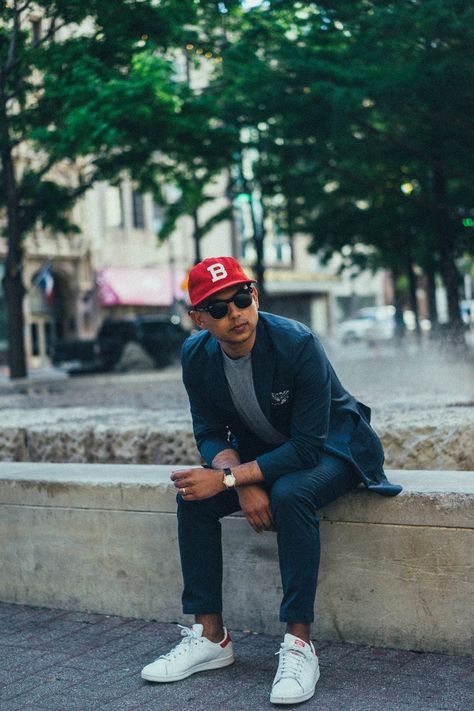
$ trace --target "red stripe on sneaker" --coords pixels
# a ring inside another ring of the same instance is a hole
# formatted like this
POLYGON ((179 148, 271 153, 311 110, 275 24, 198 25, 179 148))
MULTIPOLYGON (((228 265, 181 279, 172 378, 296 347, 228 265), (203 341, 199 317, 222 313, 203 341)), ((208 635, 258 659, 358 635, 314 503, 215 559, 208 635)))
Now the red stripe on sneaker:
POLYGON ((224 648, 231 642, 231 638, 227 629, 226 630, 226 635, 224 639, 220 644, 221 647, 224 648))

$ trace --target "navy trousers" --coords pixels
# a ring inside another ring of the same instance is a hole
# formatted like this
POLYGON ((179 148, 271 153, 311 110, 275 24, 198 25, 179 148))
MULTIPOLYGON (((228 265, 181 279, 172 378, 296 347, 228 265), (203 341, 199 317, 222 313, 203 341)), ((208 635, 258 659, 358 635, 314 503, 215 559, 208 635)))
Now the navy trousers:
MULTIPOLYGON (((269 489, 273 519, 277 530, 277 543, 283 594, 280 610, 280 621, 288 623, 309 623, 313 621, 316 591, 320 557, 320 542, 318 510, 356 487, 360 482, 360 477, 349 463, 325 453, 315 468, 290 473, 280 477, 269 489)), ((182 599, 184 614, 205 614, 222 612, 222 571, 221 518, 240 509, 237 491, 229 489, 209 499, 187 502, 178 494, 178 532, 184 587, 182 599)))

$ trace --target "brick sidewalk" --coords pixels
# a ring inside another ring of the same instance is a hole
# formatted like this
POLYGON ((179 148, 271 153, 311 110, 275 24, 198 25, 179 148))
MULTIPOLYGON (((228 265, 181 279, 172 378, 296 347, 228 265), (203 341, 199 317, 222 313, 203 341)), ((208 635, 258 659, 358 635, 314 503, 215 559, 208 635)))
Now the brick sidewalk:
MULTIPOLYGON (((277 664, 274 654, 279 648, 280 638, 241 632, 232 633, 237 660, 235 665, 226 669, 195 675, 175 684, 149 684, 140 679, 140 669, 180 639, 175 625, 102 615, 32 608, 0 603, 0 647, 3 655, 0 676, 0 708, 4 711, 168 711, 188 708, 192 711, 258 711, 274 708, 267 699, 277 664)), ((471 711, 474 706, 474 659, 327 643, 319 645, 321 676, 314 698, 298 708, 327 711, 471 711)))
POLYGON ((111 616, 43 609, 0 603, 0 648, 2 661, 0 675, 0 711, 168 711, 182 709, 193 711, 259 711, 275 708, 299 708, 323 711, 471 711, 474 707, 474 660, 470 658, 327 643, 318 645, 322 675, 313 699, 300 706, 275 707, 269 703, 270 686, 276 669, 280 638, 234 631, 232 635, 237 662, 229 668, 198 674, 175 684, 151 684, 140 680, 140 669, 179 640, 179 630, 170 624, 111 616))

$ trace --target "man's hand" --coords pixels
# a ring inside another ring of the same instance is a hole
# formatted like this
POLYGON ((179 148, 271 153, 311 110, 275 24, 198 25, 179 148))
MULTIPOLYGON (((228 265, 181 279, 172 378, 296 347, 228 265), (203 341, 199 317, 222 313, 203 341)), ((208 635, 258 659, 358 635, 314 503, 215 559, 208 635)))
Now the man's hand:
POLYGON ((239 487, 237 490, 241 508, 248 522, 257 533, 265 531, 276 531, 273 521, 271 510, 270 497, 264 488, 257 484, 239 487))
POLYGON ((206 468, 194 468, 174 471, 172 472, 171 479, 185 501, 194 501, 209 498, 225 490, 223 482, 223 471, 206 468))

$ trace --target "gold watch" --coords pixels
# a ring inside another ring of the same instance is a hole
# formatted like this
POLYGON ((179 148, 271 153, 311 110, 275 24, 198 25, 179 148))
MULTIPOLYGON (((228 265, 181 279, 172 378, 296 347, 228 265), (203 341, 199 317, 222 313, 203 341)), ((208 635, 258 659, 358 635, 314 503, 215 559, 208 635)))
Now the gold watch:
POLYGON ((224 468, 223 473, 224 471, 223 482, 224 486, 227 488, 231 488, 236 486, 236 481, 235 477, 230 468, 224 468))

